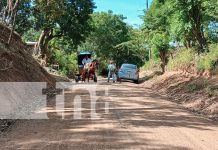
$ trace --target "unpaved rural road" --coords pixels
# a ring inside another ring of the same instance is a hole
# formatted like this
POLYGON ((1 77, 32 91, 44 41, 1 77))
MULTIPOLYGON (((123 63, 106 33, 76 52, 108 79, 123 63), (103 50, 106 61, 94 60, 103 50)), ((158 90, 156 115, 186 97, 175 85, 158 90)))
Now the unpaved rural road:
POLYGON ((0 150, 12 150, 16 149, 27 150, 72 150, 109 149, 146 149, 151 150, 155 149, 160 150, 170 149, 175 150, 189 150, 193 149, 198 150, 218 150, 218 124, 204 118, 183 110, 176 105, 155 94, 148 88, 143 88, 139 85, 134 84, 129 82, 125 82, 121 84, 106 83, 103 79, 97 86, 97 91, 96 93, 98 100, 96 104, 96 112, 100 118, 90 119, 90 100, 88 92, 84 90, 76 91, 66 91, 65 96, 65 119, 60 119, 55 114, 55 109, 51 100, 50 106, 46 109, 51 119, 47 120, 19 120, 9 129, 5 132, 1 133, 0 138, 0 150), (74 110, 73 109, 73 100, 76 95, 80 95, 82 99, 82 119, 73 119, 74 110), (109 112, 105 111, 105 102, 109 103, 109 112))

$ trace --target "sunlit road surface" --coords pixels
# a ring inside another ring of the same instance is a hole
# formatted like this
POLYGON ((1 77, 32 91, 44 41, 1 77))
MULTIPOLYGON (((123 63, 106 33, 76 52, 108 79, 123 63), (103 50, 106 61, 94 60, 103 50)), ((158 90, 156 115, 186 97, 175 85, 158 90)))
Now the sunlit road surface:
POLYGON ((15 149, 28 150, 71 150, 110 149, 131 149, 166 150, 170 149, 175 150, 218 150, 218 124, 195 114, 190 113, 176 105, 168 101, 163 97, 157 95, 148 88, 143 88, 139 85, 129 82, 118 83, 116 84, 106 82, 106 80, 102 80, 98 83, 96 95, 98 99, 96 103, 96 114, 100 117, 91 119, 91 106, 90 97, 87 91, 83 90, 71 91, 65 91, 65 106, 64 113, 65 119, 60 119, 61 117, 55 112, 54 99, 51 99, 48 105, 45 109, 48 113, 50 119, 46 120, 17 120, 13 126, 5 132, 1 133, 0 142, 0 150, 11 150, 15 149), (79 95, 82 101, 81 106, 81 119, 74 119, 74 102, 75 95, 79 95), (105 107, 109 107, 108 111, 105 107))

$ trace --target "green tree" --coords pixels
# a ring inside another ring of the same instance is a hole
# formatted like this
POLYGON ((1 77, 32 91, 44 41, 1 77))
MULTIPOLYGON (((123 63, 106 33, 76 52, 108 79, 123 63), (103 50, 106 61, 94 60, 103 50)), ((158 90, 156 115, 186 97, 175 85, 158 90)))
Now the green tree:
POLYGON ((63 75, 65 75, 71 78, 74 77, 75 73, 77 69, 77 55, 75 50, 73 49, 70 41, 68 41, 68 39, 62 37, 58 39, 52 40, 49 46, 48 55, 50 56, 48 62, 48 63, 52 65, 53 64, 57 64, 59 65, 59 69, 58 71, 63 75))
POLYGON ((31 29, 33 24, 32 13, 32 9, 31 0, 21 0, 18 7, 16 18, 15 27, 15 31, 19 33, 21 36, 25 33, 30 29, 31 29))
POLYGON ((171 1, 172 7, 170 8, 174 8, 171 10, 175 13, 173 14, 180 14, 176 16, 178 17, 180 23, 183 23, 186 29, 188 29, 188 32, 192 32, 191 33, 193 37, 197 42, 199 46, 199 51, 202 52, 207 48, 207 41, 204 34, 204 17, 205 11, 204 13, 205 8, 203 4, 206 0, 173 0, 171 1))
POLYGON ((10 43, 10 39, 13 31, 15 30, 17 32, 21 35, 22 35, 31 28, 32 24, 31 15, 32 17, 32 11, 31 0, 15 0, 17 1, 9 0, 1 0, 0 3, 0 22, 10 27, 12 31, 8 40, 8 44, 10 43))
POLYGON ((183 0, 166 0, 170 2, 169 10, 171 10, 172 14, 172 15, 168 17, 171 18, 171 26, 172 32, 171 34, 178 39, 184 42, 184 45, 188 48, 192 47, 193 46, 197 46, 198 53, 204 52, 208 47, 208 42, 212 42, 218 40, 215 38, 217 34, 217 14, 218 4, 216 0, 183 0))
POLYGON ((155 58, 153 57, 156 57, 160 59, 161 60, 161 64, 162 72, 165 72, 165 66, 167 65, 168 61, 168 53, 170 40, 170 22, 169 17, 171 14, 170 8, 169 10, 168 8, 169 4, 167 1, 163 0, 154 0, 149 10, 147 11, 146 12, 144 19, 144 28, 143 26, 144 32, 148 34, 147 39, 146 41, 150 49, 151 48, 152 49, 152 53, 155 54, 152 56, 154 60, 155 58))
POLYGON ((107 60, 111 59, 115 61, 120 65, 122 57, 125 57, 125 55, 128 55, 128 50, 121 50, 116 47, 119 44, 125 42, 129 40, 128 27, 126 23, 124 21, 125 18, 121 15, 116 15, 111 12, 113 11, 108 11, 110 12, 98 12, 93 14, 91 23, 93 28, 93 30, 88 38, 84 44, 81 45, 82 49, 89 47, 91 48, 91 51, 95 51, 98 56, 99 57, 103 60, 107 60))
POLYGON ((42 32, 39 38, 38 45, 39 50, 43 58, 47 52, 49 43, 52 39, 56 38, 65 37, 70 39, 72 43, 76 46, 82 41, 84 41, 90 30, 90 26, 88 22, 90 16, 93 12, 94 4, 92 0, 38 0, 34 0, 34 9, 35 25, 36 29, 41 30, 42 32))
POLYGON ((161 62, 161 68, 163 73, 165 73, 165 67, 168 63, 169 53, 168 55, 169 47, 169 36, 167 34, 161 33, 155 33, 152 38, 151 42, 151 46, 154 51, 154 55, 155 54, 160 58, 161 62))
POLYGON ((121 63, 126 62, 135 64, 139 66, 142 66, 147 59, 148 61, 149 56, 149 52, 147 48, 146 47, 146 39, 145 35, 147 35, 140 29, 134 29, 131 27, 129 27, 129 31, 128 32, 129 36, 129 40, 120 44, 116 45, 116 48, 120 50, 120 52, 125 51, 129 52, 127 53, 120 53, 120 57, 119 55, 114 56, 117 57, 120 61, 121 63))
POLYGON ((209 0, 211 1, 206 1, 203 3, 204 9, 205 7, 204 14, 204 24, 205 28, 204 33, 205 31, 205 36, 207 39, 209 43, 218 43, 218 1, 216 0, 209 0))

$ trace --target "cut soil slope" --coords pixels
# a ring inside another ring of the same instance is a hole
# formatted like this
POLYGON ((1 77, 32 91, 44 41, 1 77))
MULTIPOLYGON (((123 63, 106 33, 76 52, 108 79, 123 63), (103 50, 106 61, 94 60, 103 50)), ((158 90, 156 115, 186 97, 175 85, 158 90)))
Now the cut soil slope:
POLYGON ((190 110, 204 115, 208 117, 213 119, 218 120, 218 77, 216 76, 210 77, 212 78, 197 77, 189 75, 189 76, 181 74, 180 72, 169 72, 165 74, 160 76, 149 75, 147 76, 154 77, 143 84, 144 88, 145 87, 149 85, 153 90, 159 94, 167 96, 169 100, 170 100, 177 103, 185 108, 190 110), (150 84, 147 83, 150 82, 150 84))
POLYGON ((9 29, 1 24, 0 25, 0 76, 0 82, 46 82, 50 85, 52 85, 55 83, 55 79, 46 72, 32 56, 31 54, 31 50, 30 50, 25 46, 20 37, 17 33, 13 33, 12 39, 10 45, 6 44, 9 37, 10 29, 9 29), (6 69, 4 68, 7 68, 9 63, 11 63, 11 64, 10 68, 6 69))
MULTIPOLYGON (((55 87, 55 83, 56 79, 44 70, 34 58, 32 57, 31 52, 25 45, 22 41, 19 35, 15 33, 13 34, 12 39, 10 45, 6 44, 9 37, 10 29, 9 29, 1 24, 0 25, 0 77, 0 82, 47 82, 47 87, 51 88, 55 87)), ((11 125, 14 121, 2 120, 0 120, 0 132, 6 127, 11 125)))

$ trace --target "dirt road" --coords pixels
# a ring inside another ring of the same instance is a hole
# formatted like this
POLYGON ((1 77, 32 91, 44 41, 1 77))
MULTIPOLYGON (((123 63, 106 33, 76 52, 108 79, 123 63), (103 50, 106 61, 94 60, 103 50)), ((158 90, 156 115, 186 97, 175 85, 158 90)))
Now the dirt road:
POLYGON ((100 118, 90 119, 90 100, 88 92, 83 90, 77 91, 66 91, 65 96, 65 120, 59 119, 55 113, 55 109, 53 101, 50 102, 48 107, 46 110, 51 119, 47 120, 18 120, 11 129, 1 134, 0 141, 0 150, 15 149, 21 149, 30 150, 34 149, 45 150, 77 150, 82 149, 86 150, 91 149, 146 149, 150 150, 155 149, 162 150, 166 149, 179 150, 189 150, 193 149, 198 150, 218 150, 218 124, 204 118, 188 112, 180 108, 175 104, 168 101, 163 97, 156 95, 148 88, 143 88, 139 85, 134 84, 129 82, 125 82, 121 84, 106 83, 103 79, 98 85, 96 94, 98 99, 96 106, 96 112, 100 118), (80 95, 82 99, 82 119, 73 119, 74 110, 73 109, 73 100, 76 95, 80 95), (109 105, 109 112, 104 109, 107 102, 109 105))

